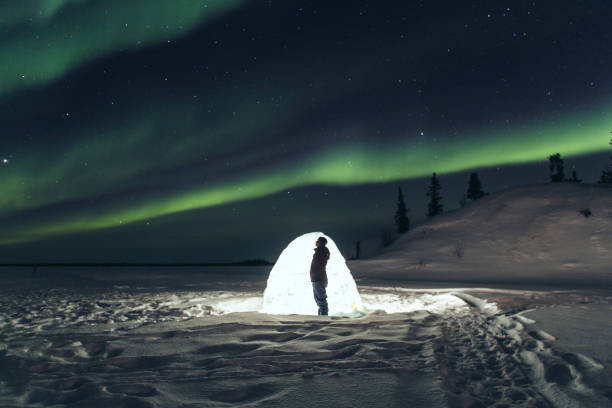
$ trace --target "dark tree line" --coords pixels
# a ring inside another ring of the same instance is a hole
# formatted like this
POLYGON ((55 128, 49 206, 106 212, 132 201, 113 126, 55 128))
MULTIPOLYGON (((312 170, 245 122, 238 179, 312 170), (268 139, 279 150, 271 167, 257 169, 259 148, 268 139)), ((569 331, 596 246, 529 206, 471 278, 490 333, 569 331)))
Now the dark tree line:
MULTIPOLYGON (((581 182, 582 180, 578 178, 575 168, 572 172, 572 176, 569 180, 565 178, 563 159, 559 153, 549 156, 549 169, 551 182, 562 182, 566 181, 575 182, 581 182)), ((607 168, 602 170, 598 184, 612 184, 612 156, 610 156, 611 163, 610 161, 607 168)), ((612 139, 608 142, 612 147, 612 139)))
MULTIPOLYGON (((443 213, 443 208, 441 192, 441 185, 436 173, 433 173, 426 194, 429 199, 426 216, 430 218, 443 213)), ((549 155, 549 175, 551 182, 581 182, 582 180, 578 178, 576 170, 573 168, 571 178, 567 179, 565 175, 564 162, 560 153, 549 155)), ((408 231, 410 227, 410 220, 408 216, 410 209, 406 207, 403 193, 400 187, 398 187, 397 208, 394 217, 397 233, 402 234, 408 231)), ((467 192, 462 199, 462 206, 467 199, 474 201, 479 199, 487 195, 479 178, 478 173, 472 172, 469 178, 467 192)), ((612 156, 609 157, 611 161, 606 169, 602 170, 600 177, 599 183, 604 184, 612 184, 612 156)), ((392 241, 389 235, 383 240, 389 245, 392 241)), ((356 250, 357 258, 360 251, 358 242, 356 250)), ((609 143, 612 147, 612 138, 609 143)), ((389 230, 387 235, 392 234, 389 230)))
POLYGON ((472 200, 476 200, 486 195, 486 194, 483 190, 482 185, 476 172, 472 172, 468 184, 467 198, 472 200))
MULTIPOLYGON (((443 210, 443 206, 441 203, 442 198, 440 194, 441 185, 435 173, 433 173, 429 188, 427 194, 430 198, 430 202, 428 208, 427 216, 430 217, 440 214, 443 210)), ((406 206, 403 193, 400 186, 398 190, 397 208, 394 217, 397 233, 402 234, 408 231, 410 227, 410 220, 407 215, 409 210, 406 206)))
POLYGON ((433 173, 428 190, 427 195, 430 199, 428 206, 427 216, 432 217, 441 214, 443 211, 443 206, 441 202, 442 198, 440 194, 441 186, 440 182, 435 173, 433 173))
POLYGON ((551 182, 581 182, 582 180, 578 178, 577 173, 575 169, 572 170, 572 176, 569 180, 565 176, 564 166, 564 162, 561 157, 560 152, 549 156, 549 175, 551 182))
POLYGON ((549 156, 549 170, 551 182, 561 182, 566 181, 565 177, 563 160, 560 155, 561 154, 557 153, 549 156))
MULTIPOLYGON (((426 194, 429 198, 427 210, 427 216, 432 217, 441 214, 443 210, 441 191, 441 183, 436 173, 433 173, 426 194)), ((398 188, 397 207, 394 218, 397 233, 402 234, 408 231, 410 227, 410 220, 408 216, 410 209, 406 206, 403 193, 400 186, 398 188)), ((473 172, 470 176, 468 183, 467 193, 465 197, 471 200, 476 200, 486 195, 483 189, 477 173, 473 172)))
MULTIPOLYGON (((601 184, 612 184, 612 156, 610 156, 611 163, 609 163, 608 168, 603 170, 602 171, 599 182, 601 184)), ((609 143, 612 147, 612 138, 609 143)))
POLYGON ((408 210, 405 204, 404 197, 402 191, 400 187, 398 187, 398 198, 397 209, 394 218, 397 229, 397 232, 401 234, 409 231, 410 221, 407 215, 408 210))

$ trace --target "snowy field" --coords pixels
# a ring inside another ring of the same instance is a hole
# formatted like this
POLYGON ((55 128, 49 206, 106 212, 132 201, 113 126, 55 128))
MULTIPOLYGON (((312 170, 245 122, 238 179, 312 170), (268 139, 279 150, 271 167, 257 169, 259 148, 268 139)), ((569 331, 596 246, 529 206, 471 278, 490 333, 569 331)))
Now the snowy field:
POLYGON ((426 284, 360 279, 356 282, 366 311, 351 317, 327 317, 259 314, 269 268, 199 269, 80 269, 0 270, 0 407, 76 406, 99 407, 316 407, 612 407, 612 360, 608 346, 612 330, 612 292, 607 290, 559 288, 554 290, 518 287, 451 287, 438 283, 426 284))

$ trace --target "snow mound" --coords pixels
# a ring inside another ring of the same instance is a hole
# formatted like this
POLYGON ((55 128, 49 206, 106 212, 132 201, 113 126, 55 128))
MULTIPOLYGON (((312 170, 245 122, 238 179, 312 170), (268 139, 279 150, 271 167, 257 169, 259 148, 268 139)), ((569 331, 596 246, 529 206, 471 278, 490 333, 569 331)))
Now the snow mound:
POLYGON ((344 258, 331 238, 320 232, 311 232, 303 235, 295 239, 283 250, 270 273, 264 293, 262 312, 272 314, 291 314, 316 315, 318 309, 314 300, 312 286, 309 273, 316 240, 322 236, 328 240, 327 247, 331 254, 326 268, 328 279, 327 296, 328 294, 329 315, 352 315, 363 309, 360 297, 354 280, 344 258))
POLYGON ((612 248, 609 244, 612 240, 612 188, 603 185, 570 183, 552 183, 515 188, 486 196, 461 208, 433 218, 409 231, 383 252, 367 260, 348 262, 354 275, 359 278, 372 277, 390 279, 534 283, 547 283, 593 285, 612 284, 612 248))

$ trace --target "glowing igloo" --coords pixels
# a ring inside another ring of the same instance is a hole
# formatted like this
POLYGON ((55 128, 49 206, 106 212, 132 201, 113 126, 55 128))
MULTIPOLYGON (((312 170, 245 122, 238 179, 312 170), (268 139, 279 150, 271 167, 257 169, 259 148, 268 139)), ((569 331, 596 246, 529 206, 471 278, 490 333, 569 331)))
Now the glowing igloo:
POLYGON ((343 257, 332 239, 321 232, 312 232, 301 236, 295 239, 284 249, 270 272, 263 298, 263 306, 260 312, 272 314, 290 314, 317 315, 318 308, 313 297, 313 291, 309 273, 316 240, 322 236, 328 240, 327 247, 331 253, 326 268, 328 278, 327 297, 330 315, 353 315, 362 309, 362 303, 354 280, 343 257))

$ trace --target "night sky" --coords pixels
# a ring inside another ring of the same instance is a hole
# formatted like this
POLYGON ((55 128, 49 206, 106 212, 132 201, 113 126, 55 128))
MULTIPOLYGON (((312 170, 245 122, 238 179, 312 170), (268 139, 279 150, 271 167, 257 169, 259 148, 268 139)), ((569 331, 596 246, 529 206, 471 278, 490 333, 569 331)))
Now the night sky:
POLYGON ((517 185, 548 182, 548 155, 560 152, 569 174, 574 167, 585 182, 594 182, 608 162, 612 124, 612 3, 608 1, 471 1, 113 0, 0 0, 0 262, 209 262, 276 257, 293 237, 319 229, 333 238, 347 257, 356 240, 377 240, 385 230, 392 230, 398 185, 402 186, 413 223, 425 220, 426 188, 432 172, 439 173, 445 210, 457 208, 471 171, 478 171, 486 191, 494 192, 517 185))

